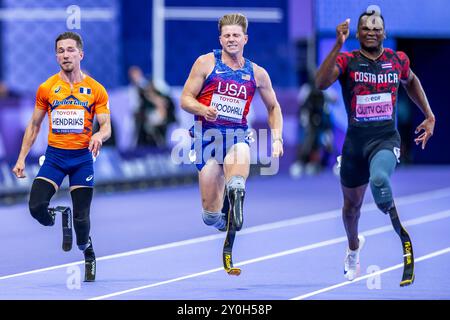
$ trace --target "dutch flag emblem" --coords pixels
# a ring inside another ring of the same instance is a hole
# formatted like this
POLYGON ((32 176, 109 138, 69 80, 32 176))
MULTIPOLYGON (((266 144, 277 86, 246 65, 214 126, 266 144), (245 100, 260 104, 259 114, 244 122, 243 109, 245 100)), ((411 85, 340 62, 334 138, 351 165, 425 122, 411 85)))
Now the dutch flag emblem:
POLYGON ((91 93, 91 89, 89 88, 84 87, 80 87, 79 89, 79 93, 84 94, 90 95, 91 93))

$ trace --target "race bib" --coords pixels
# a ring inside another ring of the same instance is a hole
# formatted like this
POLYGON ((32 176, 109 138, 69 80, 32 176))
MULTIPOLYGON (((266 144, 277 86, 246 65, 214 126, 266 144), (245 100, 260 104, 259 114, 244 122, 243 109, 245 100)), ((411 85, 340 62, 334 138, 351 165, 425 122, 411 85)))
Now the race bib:
POLYGON ((52 128, 52 133, 82 133, 84 129, 84 110, 80 109, 54 109, 51 114, 52 128))
POLYGON ((356 104, 355 116, 356 120, 364 122, 373 121, 390 120, 392 119, 393 109, 392 98, 390 93, 380 93, 382 94, 361 95, 357 95, 356 104))
POLYGON ((218 119, 220 119, 240 123, 242 120, 245 107, 247 101, 245 100, 218 94, 213 94, 210 106, 216 108, 218 112, 218 119))

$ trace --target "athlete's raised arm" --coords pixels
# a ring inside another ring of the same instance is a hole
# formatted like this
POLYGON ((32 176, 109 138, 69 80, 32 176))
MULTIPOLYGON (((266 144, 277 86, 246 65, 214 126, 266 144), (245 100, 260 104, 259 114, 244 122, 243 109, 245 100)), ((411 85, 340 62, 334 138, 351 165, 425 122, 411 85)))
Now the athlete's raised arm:
POLYGON ((339 70, 336 64, 336 59, 342 47, 349 35, 349 27, 350 19, 348 19, 337 26, 336 31, 336 41, 331 51, 321 65, 316 75, 316 87, 321 90, 325 90, 332 84, 336 81, 339 75, 339 70))

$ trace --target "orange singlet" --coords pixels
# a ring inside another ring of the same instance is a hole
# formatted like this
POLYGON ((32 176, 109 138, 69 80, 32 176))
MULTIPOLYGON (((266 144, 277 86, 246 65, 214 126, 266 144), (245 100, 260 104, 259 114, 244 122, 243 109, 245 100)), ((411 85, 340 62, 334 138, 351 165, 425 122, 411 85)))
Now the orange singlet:
POLYGON ((72 85, 61 79, 59 73, 52 76, 41 84, 37 91, 35 107, 48 112, 49 126, 48 145, 54 147, 64 149, 80 149, 87 148, 92 134, 94 114, 110 114, 108 96, 104 87, 94 79, 86 75, 82 81, 72 85))

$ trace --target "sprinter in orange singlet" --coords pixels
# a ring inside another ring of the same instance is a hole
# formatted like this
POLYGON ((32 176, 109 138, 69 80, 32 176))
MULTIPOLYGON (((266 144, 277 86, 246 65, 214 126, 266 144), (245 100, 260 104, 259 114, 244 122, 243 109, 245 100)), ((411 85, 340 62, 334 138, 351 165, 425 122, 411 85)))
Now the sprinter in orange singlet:
POLYGON ((82 38, 76 32, 65 32, 57 37, 55 42, 56 58, 61 70, 41 84, 37 91, 35 108, 31 120, 26 128, 19 156, 13 171, 18 178, 25 178, 25 159, 37 136, 44 118, 47 113, 49 122, 48 146, 43 164, 34 181, 30 192, 29 207, 31 215, 44 226, 54 226, 56 212, 62 212, 63 234, 63 251, 71 251, 72 243, 72 212, 70 207, 49 208, 50 200, 60 186, 65 176, 68 175, 73 207, 73 221, 78 248, 83 251, 85 259, 85 281, 94 281, 96 268, 94 251, 90 234, 90 209, 93 193, 94 177, 93 158, 97 156, 102 145, 111 135, 110 112, 107 92, 103 86, 92 78, 82 73, 80 65, 84 55, 82 38), (94 116, 96 116, 100 126, 100 130, 92 135, 94 116))

